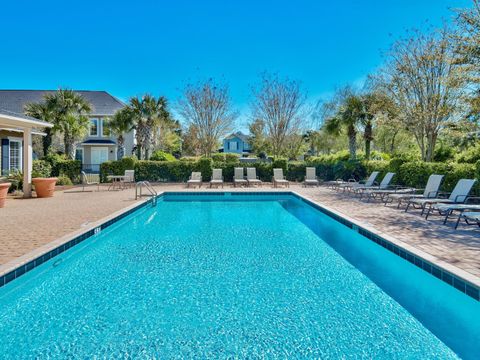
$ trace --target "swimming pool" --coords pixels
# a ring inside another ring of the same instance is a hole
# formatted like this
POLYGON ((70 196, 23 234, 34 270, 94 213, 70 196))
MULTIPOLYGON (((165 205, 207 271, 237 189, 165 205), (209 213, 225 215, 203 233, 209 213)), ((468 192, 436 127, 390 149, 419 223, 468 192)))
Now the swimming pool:
POLYGON ((160 198, 156 207, 144 207, 77 245, 0 288, 0 352, 3 358, 133 357, 138 358, 167 357, 288 357, 443 358, 478 358, 480 338, 480 303, 292 195, 286 194, 236 195, 218 193, 206 195, 167 194, 160 198))

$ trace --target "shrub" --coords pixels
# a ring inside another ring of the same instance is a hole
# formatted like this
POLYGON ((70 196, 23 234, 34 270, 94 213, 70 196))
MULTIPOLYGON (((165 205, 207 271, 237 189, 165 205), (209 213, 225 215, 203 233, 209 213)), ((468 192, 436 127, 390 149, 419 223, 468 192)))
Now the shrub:
MULTIPOLYGON (((386 173, 391 171, 390 164, 392 164, 388 161, 380 160, 369 160, 371 161, 367 161, 363 162, 363 163, 365 167, 365 176, 369 176, 373 171, 379 171, 379 175, 378 175, 377 179, 382 179, 386 174, 386 173)), ((394 171, 392 171, 396 173, 395 177, 393 179, 393 183, 398 183, 399 178, 398 173, 399 172, 394 171)))
POLYGON ((200 158, 196 163, 194 167, 195 171, 201 172, 203 181, 207 181, 210 180, 212 173, 212 159, 210 158, 200 158))
POLYGON ((475 146, 470 147, 456 156, 455 160, 460 163, 469 163, 474 164, 478 162, 476 161, 480 161, 480 144, 476 144, 475 146))
POLYGON ((159 150, 158 150, 154 152, 150 158, 150 160, 155 161, 175 161, 176 159, 172 154, 159 150))
POLYGON ((334 178, 340 178, 345 180, 352 179, 360 180, 365 178, 367 172, 365 167, 361 161, 355 160, 351 160, 347 161, 340 161, 336 163, 333 167, 334 178))
POLYGON ((71 180, 68 176, 62 175, 60 175, 57 180, 56 185, 64 186, 68 186, 73 185, 72 181, 71 180))
MULTIPOLYGON (((191 172, 196 170, 197 163, 192 161, 176 161, 172 162, 164 161, 138 161, 135 165, 135 176, 137 181, 143 181, 145 180, 155 182, 164 182, 168 181, 175 182, 183 182, 187 180, 191 174, 191 172)), ((202 176, 205 178, 202 172, 202 176)))
POLYGON ((109 161, 105 162, 100 165, 100 182, 107 182, 107 176, 112 175, 124 175, 125 170, 135 170, 135 165, 137 161, 136 157, 132 156, 133 157, 124 157, 120 160, 116 161, 109 161))
POLYGON ((225 153, 225 160, 227 163, 231 163, 234 162, 234 163, 239 161, 239 157, 241 157, 237 154, 231 153, 225 153))
POLYGON ((288 165, 288 171, 286 175, 288 181, 303 181, 305 177, 306 169, 307 166, 305 162, 289 162, 288 165))
POLYGON ((285 176, 288 168, 288 160, 284 158, 277 158, 273 160, 272 165, 272 169, 277 168, 282 168, 285 176))
POLYGON ((224 162, 225 160, 225 154, 223 153, 215 153, 211 155, 211 157, 213 162, 224 162))
POLYGON ((51 172, 51 176, 57 177, 61 175, 65 175, 69 177, 73 181, 78 181, 80 176, 81 168, 81 162, 78 160, 72 160, 67 158, 63 155, 57 154, 49 154, 43 159, 50 163, 52 168, 51 172))
POLYGON ((51 176, 52 172, 52 167, 50 163, 44 160, 34 160, 32 163, 32 178, 41 177, 47 178, 51 176))
POLYGON ((455 156, 455 150, 451 147, 447 146, 443 143, 435 149, 433 157, 433 161, 438 162, 443 162, 453 160, 455 156))

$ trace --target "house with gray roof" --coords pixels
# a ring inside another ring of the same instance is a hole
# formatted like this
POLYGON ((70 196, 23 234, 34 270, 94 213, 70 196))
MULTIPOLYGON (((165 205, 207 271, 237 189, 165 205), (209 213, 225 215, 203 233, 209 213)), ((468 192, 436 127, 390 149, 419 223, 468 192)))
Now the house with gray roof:
POLYGON ((251 148, 248 141, 248 136, 244 134, 240 131, 233 133, 226 137, 223 141, 223 152, 228 153, 235 153, 240 154, 247 153, 251 152, 251 148))
MULTIPOLYGON (((76 145, 76 158, 81 161, 83 170, 90 172, 98 172, 100 168, 100 164, 109 160, 117 160, 117 155, 118 151, 117 147, 116 138, 108 129, 107 119, 115 114, 115 112, 122 108, 125 104, 121 101, 105 91, 73 90, 83 97, 90 103, 92 110, 89 115, 90 121, 90 125, 87 136, 80 142, 76 145)), ((1 111, 24 115, 25 104, 43 101, 46 94, 52 93, 56 90, 0 90, 0 107, 1 111)), ((0 129, 0 136, 2 157, 1 168, 3 173, 16 169, 21 169, 21 165, 16 154, 22 152, 22 146, 21 139, 0 129)), ((132 131, 125 135, 125 155, 132 155, 135 144, 135 139, 134 132, 132 131)))

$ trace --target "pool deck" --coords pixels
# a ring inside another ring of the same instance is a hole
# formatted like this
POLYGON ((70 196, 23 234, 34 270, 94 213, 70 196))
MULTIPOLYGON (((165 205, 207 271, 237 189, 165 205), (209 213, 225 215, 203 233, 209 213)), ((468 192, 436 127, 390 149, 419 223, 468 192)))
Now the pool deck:
MULTIPOLYGON (((8 199, 5 208, 0 209, 0 270, 5 264, 9 267, 17 261, 39 251, 58 239, 67 238, 72 234, 78 234, 107 217, 111 217, 115 214, 140 202, 135 200, 135 189, 128 189, 121 191, 107 191, 105 187, 98 192, 80 192, 76 189, 56 192, 54 198, 42 199, 8 199)), ((386 207, 378 203, 368 203, 347 195, 333 191, 324 187, 315 187, 305 188, 297 184, 292 184, 289 190, 293 191, 321 205, 325 206, 349 217, 381 234, 387 234, 402 243, 428 254, 440 262, 457 268, 466 272, 475 283, 480 284, 480 227, 460 225, 458 231, 453 228, 455 219, 450 220, 448 227, 442 224, 443 217, 435 216, 425 222, 417 210, 407 213, 394 207, 386 207)), ((184 184, 163 184, 154 186, 158 192, 167 191, 282 191, 286 189, 273 189, 269 184, 259 188, 234 188, 227 184, 224 189, 185 189, 184 184)))

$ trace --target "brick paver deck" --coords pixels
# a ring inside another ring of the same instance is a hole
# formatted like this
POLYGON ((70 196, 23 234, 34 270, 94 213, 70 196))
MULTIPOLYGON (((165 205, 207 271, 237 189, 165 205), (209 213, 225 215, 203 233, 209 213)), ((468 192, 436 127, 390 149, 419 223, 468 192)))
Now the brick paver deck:
MULTIPOLYGON (((5 208, 0 210, 0 265, 18 257, 71 232, 76 231, 112 213, 135 203, 133 188, 122 191, 78 192, 68 192, 58 191, 52 199, 9 199, 5 208)), ((310 199, 367 224, 381 232, 386 233, 439 259, 480 278, 480 228, 472 226, 463 226, 456 231, 453 228, 453 219, 449 227, 441 224, 443 218, 437 216, 428 221, 419 216, 417 211, 405 213, 392 207, 385 207, 376 203, 367 203, 346 195, 324 188, 304 188, 298 185, 292 185, 291 189, 310 199)), ((185 190, 181 183, 155 186, 158 191, 185 190)), ((224 190, 233 191, 243 191, 227 185, 224 190)), ((269 185, 257 190, 273 190, 269 185)))

